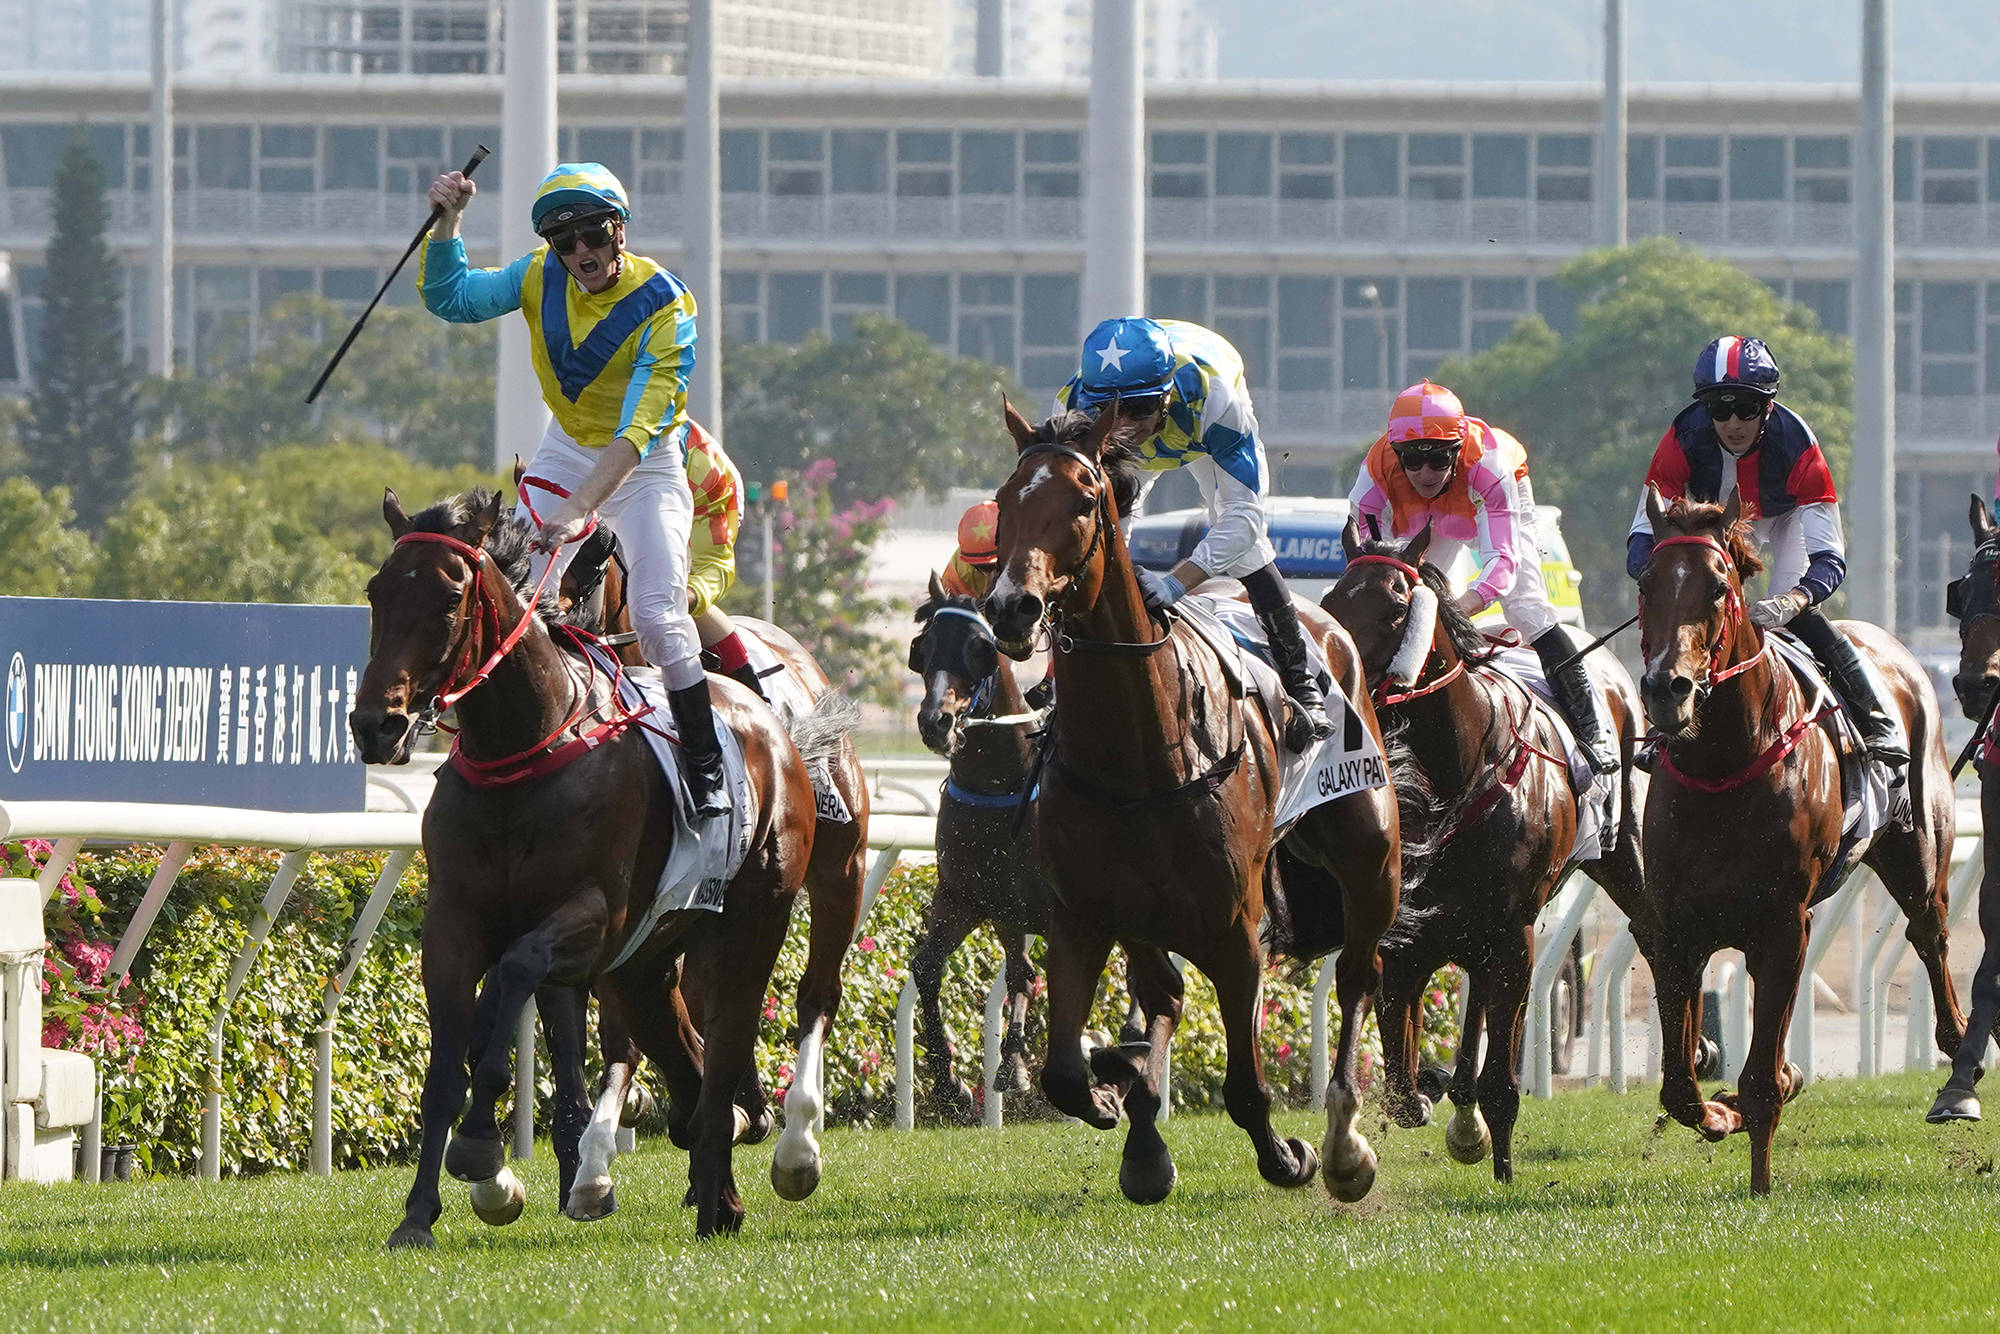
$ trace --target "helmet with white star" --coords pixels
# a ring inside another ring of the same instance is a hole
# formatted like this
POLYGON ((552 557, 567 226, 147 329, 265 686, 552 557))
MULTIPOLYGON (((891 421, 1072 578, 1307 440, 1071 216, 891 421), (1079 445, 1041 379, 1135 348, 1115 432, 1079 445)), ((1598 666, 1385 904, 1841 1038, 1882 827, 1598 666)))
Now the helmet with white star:
POLYGON ((1084 342, 1078 383, 1072 406, 1077 409, 1091 409, 1114 398, 1142 398, 1165 393, 1171 384, 1174 365, 1172 346, 1164 327, 1150 318, 1130 316, 1104 320, 1089 333, 1084 342))

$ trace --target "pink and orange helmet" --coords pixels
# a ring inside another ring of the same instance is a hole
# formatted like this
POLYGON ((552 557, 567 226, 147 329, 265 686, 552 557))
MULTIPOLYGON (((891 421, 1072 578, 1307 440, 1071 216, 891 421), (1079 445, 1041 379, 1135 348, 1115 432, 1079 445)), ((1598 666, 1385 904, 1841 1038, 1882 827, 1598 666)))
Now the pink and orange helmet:
POLYGON ((1402 391, 1395 400, 1389 415, 1386 437, 1391 446, 1418 440, 1464 440, 1467 432, 1467 417, 1461 401, 1453 392, 1426 379, 1402 391))

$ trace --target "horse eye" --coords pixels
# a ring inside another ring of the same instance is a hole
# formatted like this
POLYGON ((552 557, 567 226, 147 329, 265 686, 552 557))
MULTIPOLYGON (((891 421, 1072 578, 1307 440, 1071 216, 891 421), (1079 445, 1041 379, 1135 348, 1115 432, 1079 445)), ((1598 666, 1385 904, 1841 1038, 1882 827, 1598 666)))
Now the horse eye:
POLYGON ((1097 496, 1093 493, 1084 493, 1078 497, 1074 505, 1074 513, 1080 518, 1088 515, 1097 506, 1097 496))

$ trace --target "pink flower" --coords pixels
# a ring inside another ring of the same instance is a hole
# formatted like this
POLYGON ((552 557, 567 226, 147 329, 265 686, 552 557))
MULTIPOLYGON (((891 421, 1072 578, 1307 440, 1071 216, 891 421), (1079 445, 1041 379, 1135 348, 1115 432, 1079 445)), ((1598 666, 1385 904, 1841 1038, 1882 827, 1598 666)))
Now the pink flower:
POLYGON ((875 951, 877 947, 876 942, 872 936, 864 936, 859 943, 859 948, 864 952, 871 953, 875 951))
POLYGON ((1276 1050, 1276 1059, 1282 1062, 1290 1059, 1293 1049, 1289 1043, 1281 1043, 1276 1050))
POLYGON ((763 1010, 763 1019, 768 1020, 774 1020, 778 1017, 779 1009, 778 1002, 775 997, 767 998, 767 1003, 763 1010))

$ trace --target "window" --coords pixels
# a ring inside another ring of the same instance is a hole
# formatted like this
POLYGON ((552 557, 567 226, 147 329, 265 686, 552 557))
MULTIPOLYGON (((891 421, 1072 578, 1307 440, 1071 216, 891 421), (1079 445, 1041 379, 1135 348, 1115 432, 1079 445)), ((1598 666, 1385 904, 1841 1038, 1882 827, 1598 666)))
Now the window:
POLYGON ((1793 199, 1802 203, 1845 204, 1851 201, 1851 141, 1844 137, 1800 136, 1793 141, 1793 199))
POLYGON ((1023 134, 1023 193, 1029 198, 1076 198, 1080 196, 1080 136, 1074 132, 1042 132, 1030 131, 1023 134))
POLYGON ((1237 349, 1244 361, 1247 384, 1255 388, 1271 384, 1271 279, 1265 276, 1219 276, 1214 277, 1214 328, 1237 349))
MULTIPOLYGON (((52 187, 57 165, 76 127, 69 125, 12 125, 0 130, 0 153, 5 159, 5 182, 8 187, 45 189, 52 187)), ((124 172, 123 129, 116 126, 92 126, 93 146, 106 170, 108 184, 117 184, 124 172), (108 143, 98 138, 107 132, 116 133, 119 141, 116 152, 107 154, 108 143)))
POLYGON ((1915 346, 1913 327, 1915 312, 1915 283, 1900 280, 1894 284, 1895 330, 1895 388, 1899 394, 1911 392, 1914 388, 1915 346))
POLYGON ((1425 278, 1409 280, 1407 299, 1408 346, 1410 355, 1409 375, 1426 374, 1440 362, 1463 351, 1464 284, 1458 279, 1425 278))
POLYGON ((1334 279, 1323 277, 1280 277, 1277 286, 1278 350, 1277 386, 1281 390, 1324 392, 1333 389, 1332 360, 1334 348, 1333 297, 1334 279))
POLYGON ((1272 136, 1267 134, 1219 133, 1216 137, 1215 192, 1218 197, 1269 198, 1272 192, 1272 136))
POLYGON ((832 131, 832 191, 837 194, 884 194, 887 189, 887 131, 837 131, 832 131))
POLYGON ((1342 152, 1346 175, 1345 195, 1349 198, 1392 198, 1401 195, 1398 136, 1369 133, 1344 135, 1342 152))
POLYGON ((265 311, 286 298, 302 293, 312 293, 315 286, 315 275, 311 269, 262 269, 257 274, 257 291, 259 308, 265 311))
POLYGON ((684 145, 684 130, 678 128, 669 130, 646 129, 639 132, 639 167, 636 185, 639 193, 649 195, 676 195, 683 189, 684 145))
POLYGON ((1572 292, 1553 279, 1541 279, 1535 285, 1535 310, 1554 332, 1565 337, 1573 333, 1577 326, 1578 301, 1572 292))
POLYGON ((762 136, 757 130, 725 129, 719 133, 720 187, 724 193, 760 193, 762 188, 762 136))
POLYGON ((1977 287, 1970 283, 1927 282, 1920 284, 1919 350, 1920 356, 1919 392, 1926 396, 1956 396, 1977 393, 1977 287))
POLYGON ((896 136, 897 150, 897 194, 904 197, 947 198, 951 191, 952 135, 944 131, 899 131, 896 136))
MULTIPOLYGON (((478 179, 483 190, 491 191, 497 200, 502 178, 502 156, 499 152, 500 138, 497 125, 484 127, 455 129, 450 133, 447 163, 453 169, 461 168, 479 145, 484 144, 493 155, 481 168, 478 179)), ((646 137, 651 138, 656 132, 648 131, 646 137)))
POLYGON ((1207 279, 1199 275, 1155 274, 1149 279, 1149 308, 1156 318, 1179 319, 1201 324, 1208 324, 1207 279))
POLYGON ((1851 333, 1850 300, 1850 286, 1846 280, 1816 280, 1798 279, 1792 283, 1792 298, 1815 312, 1823 329, 1831 333, 1846 334, 1851 333))
POLYGON ((1987 283, 1986 288, 1985 352, 1985 385, 1987 394, 2000 394, 2000 283, 1987 283))
POLYGON ((769 294, 769 340, 793 345, 822 330, 824 285, 822 273, 775 273, 767 275, 769 294))
POLYGON ((1785 166, 1785 139, 1774 136, 1733 136, 1729 143, 1729 195, 1732 200, 1754 202, 1779 201, 1786 197, 1785 166))
POLYGON ((1539 135, 1537 139, 1536 199, 1540 202, 1588 203, 1592 197, 1591 165, 1592 155, 1592 138, 1586 135, 1539 135))
POLYGON ((313 127, 265 126, 258 131, 258 188, 263 192, 308 193, 314 190, 315 163, 318 155, 317 132, 313 127))
POLYGON ((1343 279, 1341 329, 1342 383, 1349 387, 1367 389, 1391 389, 1402 385, 1398 353, 1400 346, 1400 291, 1397 279, 1385 277, 1343 279))
POLYGON ((1477 353, 1493 346, 1505 338, 1517 322, 1530 311, 1527 280, 1519 278, 1476 279, 1469 283, 1471 312, 1469 352, 1477 353))
POLYGON ((763 342, 763 332, 760 275, 754 272, 724 270, 722 277, 722 306, 723 334, 725 341, 741 345, 763 342))
POLYGON ((775 197, 816 197, 826 193, 826 137, 823 131, 773 130, 767 135, 768 175, 768 192, 775 197))
POLYGON ((1154 198, 1173 199, 1200 199, 1208 196, 1208 136, 1203 133, 1154 133, 1151 139, 1153 164, 1150 193, 1154 198))
POLYGON ((1015 280, 1012 274, 964 274, 958 278, 957 347, 958 355, 971 357, 1011 369, 1015 363, 1015 280))
POLYGON ((1412 200, 1454 201, 1465 198, 1464 138, 1457 135, 1409 135, 1407 147, 1409 169, 1407 195, 1412 200))
POLYGON ((1927 136, 1922 143, 1922 201, 1928 205, 1953 205, 1976 204, 1981 194, 1979 175, 1980 143, 1972 138, 1927 136))
POLYGON ((1279 136, 1279 194, 1281 198, 1295 200, 1331 200, 1335 197, 1334 136, 1330 134, 1284 134, 1279 136))
POLYGON ((1721 201, 1721 140, 1713 136, 1667 135, 1664 142, 1664 198, 1667 203, 1716 203, 1721 201))
POLYGON ((196 128, 196 180, 199 187, 213 189, 249 189, 251 184, 251 126, 201 126, 196 128))
POLYGON ((1022 294, 1021 337, 1021 377, 1028 387, 1040 394, 1053 394, 1077 369, 1081 337, 1080 322, 1080 281, 1073 274, 1029 274, 1021 278, 1022 294))
POLYGON ((851 333, 855 317, 864 314, 886 315, 889 306, 888 275, 884 273, 837 272, 832 275, 832 294, 831 327, 834 337, 844 337, 851 333))
POLYGON ((1899 203, 1912 202, 1916 199, 1917 152, 1916 140, 1908 137, 1899 137, 1895 140, 1893 154, 1893 183, 1894 201, 1899 203))
POLYGON ((577 155, 579 160, 603 164, 622 182, 636 183, 634 132, 628 128, 585 127, 577 131, 577 155))
POLYGON ((966 195, 1010 196, 1016 193, 1016 136, 1011 133, 983 132, 965 132, 960 135, 959 148, 960 161, 959 192, 966 195))
POLYGON ((929 338, 932 343, 942 348, 951 345, 951 327, 950 278, 944 274, 904 274, 897 277, 895 291, 895 315, 900 321, 929 338))
POLYGON ((1528 192, 1528 142, 1524 135, 1474 135, 1473 140, 1473 194, 1476 199, 1526 199, 1528 192))
POLYGON ((1634 200, 1656 200, 1660 195, 1659 173, 1659 141, 1654 135, 1630 136, 1627 147, 1627 198, 1634 200))
POLYGON ((427 187, 431 179, 444 169, 442 132, 436 129, 404 128, 390 127, 386 132, 386 165, 384 189, 389 194, 416 194, 427 187))
POLYGON ((349 189, 375 191, 380 188, 380 133, 373 127, 333 127, 324 130, 322 152, 323 181, 326 189, 349 189))

